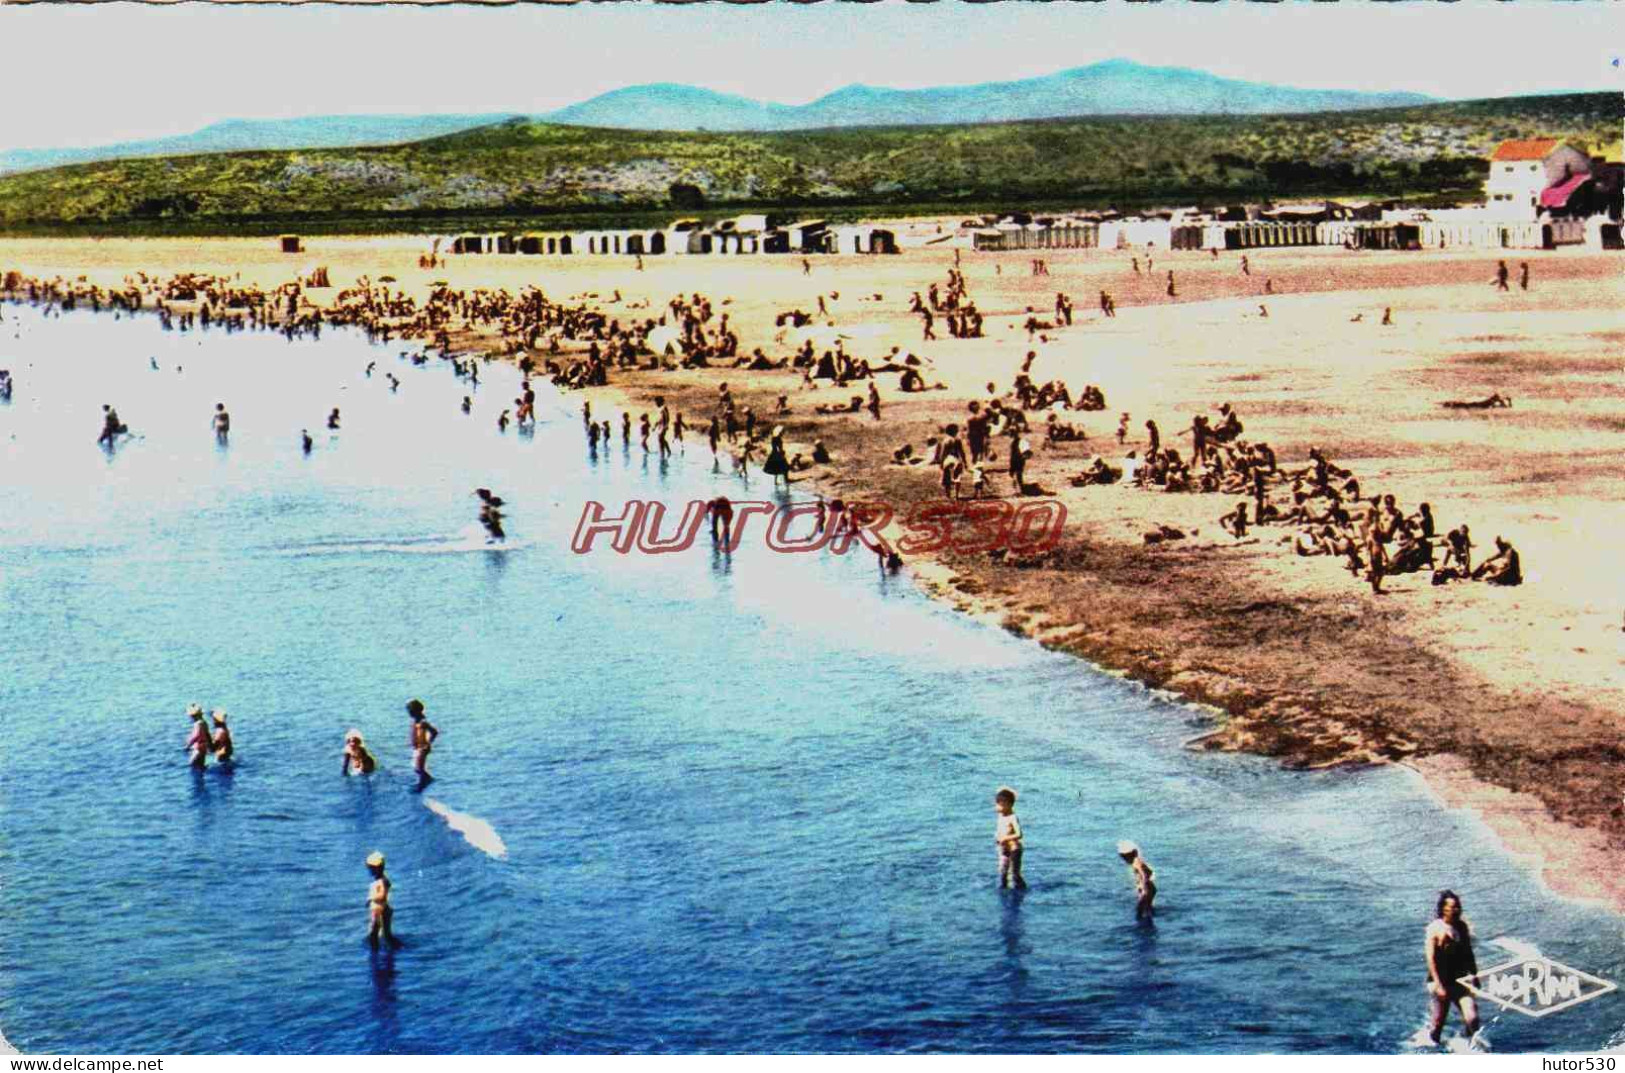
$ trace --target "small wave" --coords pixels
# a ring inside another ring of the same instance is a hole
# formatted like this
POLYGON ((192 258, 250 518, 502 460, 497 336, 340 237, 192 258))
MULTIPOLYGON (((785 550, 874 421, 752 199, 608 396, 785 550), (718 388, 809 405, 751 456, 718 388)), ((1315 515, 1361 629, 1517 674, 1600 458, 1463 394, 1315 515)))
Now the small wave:
POLYGON ((480 818, 457 812, 436 799, 425 799, 425 806, 444 819, 450 829, 459 833, 469 844, 496 859, 504 859, 507 855, 507 849, 501 838, 488 822, 480 818))
POLYGON ((463 533, 450 537, 433 537, 387 541, 365 540, 347 540, 320 542, 274 548, 274 554, 291 557, 387 554, 416 555, 463 554, 492 551, 511 551, 534 546, 532 541, 491 542, 480 532, 463 533))

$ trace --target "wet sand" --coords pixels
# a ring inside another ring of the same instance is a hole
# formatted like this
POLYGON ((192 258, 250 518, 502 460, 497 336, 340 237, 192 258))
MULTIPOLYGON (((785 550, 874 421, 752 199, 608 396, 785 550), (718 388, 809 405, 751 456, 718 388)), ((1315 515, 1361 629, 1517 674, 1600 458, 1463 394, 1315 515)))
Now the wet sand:
MULTIPOLYGON (((1260 752, 1302 767, 1402 760, 1418 768, 1447 802, 1474 808, 1561 893, 1625 904, 1607 855, 1624 846, 1625 594, 1616 551, 1625 505, 1625 254, 1591 251, 1506 251, 1515 282, 1509 294, 1490 285, 1499 251, 1358 252, 1318 249, 1249 251, 1252 275, 1241 275, 1238 253, 1154 253, 1155 271, 1135 276, 1127 252, 1062 250, 962 255, 970 294, 987 319, 982 340, 920 339, 919 319, 906 314, 909 293, 944 281, 954 253, 938 246, 891 257, 818 257, 805 277, 798 257, 648 258, 643 273, 622 258, 460 257, 433 271, 415 267, 425 239, 307 239, 307 254, 280 255, 271 240, 0 240, 0 268, 115 284, 131 271, 236 273, 267 288, 323 264, 336 287, 309 293, 318 303, 361 276, 392 275, 414 295, 440 279, 459 289, 541 287, 556 301, 585 296, 622 320, 659 315, 674 293, 706 294, 737 328, 742 348, 783 358, 800 335, 775 337, 774 314, 825 300, 851 354, 878 360, 893 344, 933 359, 925 378, 948 389, 903 396, 890 373, 880 376, 884 415, 814 416, 812 405, 866 393, 866 385, 803 391, 799 372, 731 369, 614 373, 612 387, 589 393, 599 413, 661 394, 694 425, 686 450, 705 452, 703 429, 722 380, 770 426, 773 399, 788 394, 787 443, 793 453, 823 438, 835 462, 800 475, 802 491, 888 501, 899 514, 940 495, 934 469, 889 465, 892 450, 958 420, 990 379, 1006 390, 1028 349, 1038 351, 1031 377, 1103 388, 1107 410, 1062 415, 1090 439, 1046 449, 1037 429, 1028 479, 1066 503, 1066 535, 1056 552, 1024 567, 950 552, 909 563, 921 582, 963 610, 1216 710, 1215 729, 1192 747, 1260 752), (1294 556, 1287 527, 1264 527, 1237 543, 1216 522, 1238 496, 1165 494, 1120 485, 1074 489, 1066 481, 1097 453, 1118 464, 1117 414, 1133 414, 1128 448, 1143 451, 1147 416, 1188 456, 1190 417, 1228 401, 1238 409, 1249 440, 1270 442, 1285 468, 1301 468, 1312 444, 1360 477, 1363 494, 1393 493, 1406 513, 1430 501, 1441 532, 1466 521, 1482 559, 1499 533, 1520 549, 1527 582, 1515 590, 1470 583, 1433 588, 1424 573, 1387 578, 1380 597, 1331 559, 1294 556), (1050 321, 1057 290, 1072 296, 1076 324, 1028 343, 1025 308, 1050 321), (1512 396, 1512 409, 1447 412, 1437 404, 1496 392, 1512 396), (1190 539, 1148 547, 1141 535, 1161 523, 1185 529, 1190 539), (1116 296, 1118 317, 1098 315, 1101 288, 1116 296), (1517 289, 1517 262, 1530 262, 1532 289, 1517 289), (1048 260, 1050 276, 1030 275, 1032 255, 1048 260), (1163 294, 1168 268, 1176 272, 1178 299, 1163 294)), ((736 498, 767 498, 771 480, 756 472, 736 498)), ((1010 493, 1001 462, 991 467, 996 492, 1010 493)))

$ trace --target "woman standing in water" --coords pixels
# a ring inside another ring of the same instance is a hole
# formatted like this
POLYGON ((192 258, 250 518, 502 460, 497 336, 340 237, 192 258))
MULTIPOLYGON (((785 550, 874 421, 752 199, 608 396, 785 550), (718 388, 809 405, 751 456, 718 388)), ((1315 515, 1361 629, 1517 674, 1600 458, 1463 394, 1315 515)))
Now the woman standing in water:
POLYGON ((1118 854, 1129 866, 1136 885, 1137 900, 1135 908, 1136 920, 1145 921, 1151 920, 1154 914, 1154 901, 1157 891, 1153 878, 1155 872, 1141 854, 1139 849, 1133 842, 1121 841, 1117 847, 1118 854))
POLYGON ((374 852, 365 861, 372 878, 368 895, 369 925, 367 940, 369 945, 376 949, 381 938, 393 948, 399 944, 392 931, 392 908, 389 903, 392 883, 385 873, 385 858, 382 853, 374 852))
POLYGON ((1440 892, 1436 906, 1436 917, 1426 927, 1425 950, 1430 1006, 1428 1037, 1437 1045, 1451 1006, 1457 1006, 1463 1021, 1465 1034, 1471 1040, 1480 1028, 1475 1001, 1460 980, 1470 977, 1477 983, 1478 970, 1472 946, 1470 926, 1462 915, 1461 900, 1455 892, 1447 889, 1440 892))

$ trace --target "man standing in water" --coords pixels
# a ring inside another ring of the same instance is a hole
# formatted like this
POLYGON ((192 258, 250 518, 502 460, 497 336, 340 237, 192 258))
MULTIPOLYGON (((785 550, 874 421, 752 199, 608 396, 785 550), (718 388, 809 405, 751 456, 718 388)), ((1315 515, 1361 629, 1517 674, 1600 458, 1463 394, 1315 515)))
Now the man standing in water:
POLYGON ((230 417, 223 403, 217 403, 212 420, 212 425, 219 443, 224 444, 228 441, 230 429, 230 417))
POLYGON ((1153 878, 1154 872, 1141 854, 1136 844, 1126 841, 1119 841, 1117 848, 1118 854, 1130 868, 1136 887, 1137 898, 1135 910, 1136 921, 1148 921, 1152 919, 1154 911, 1154 901, 1157 891, 1153 878))
POLYGON ((427 761, 434 743, 438 736, 438 729, 425 718, 425 709, 422 701, 415 698, 407 702, 406 709, 412 721, 410 736, 410 742, 413 752, 413 768, 418 778, 418 789, 425 787, 433 778, 427 771, 427 761))
POLYGON ((401 945, 392 933, 392 921, 393 911, 389 902, 392 884, 385 872, 385 858, 382 853, 374 852, 365 861, 372 879, 368 895, 369 926, 366 940, 375 951, 379 945, 380 938, 392 948, 401 945))
POLYGON ((1426 928, 1425 949, 1428 988, 1430 995, 1429 1039, 1437 1045, 1451 1005, 1457 1006, 1463 1021, 1465 1034, 1471 1040, 1481 1028, 1474 1000, 1460 980, 1469 976, 1477 983, 1478 969, 1472 947, 1470 926, 1463 916, 1460 898, 1449 889, 1440 892, 1436 907, 1436 917, 1426 928))

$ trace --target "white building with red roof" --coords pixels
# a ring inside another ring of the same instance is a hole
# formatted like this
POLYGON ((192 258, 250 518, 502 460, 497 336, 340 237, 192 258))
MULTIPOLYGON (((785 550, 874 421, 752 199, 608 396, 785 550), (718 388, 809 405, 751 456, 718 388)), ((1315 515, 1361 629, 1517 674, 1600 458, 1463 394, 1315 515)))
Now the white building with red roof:
POLYGON ((1587 155, 1574 147, 1557 139, 1507 140, 1495 150, 1490 159, 1490 174, 1486 185, 1487 207, 1493 215, 1506 219, 1535 220, 1541 212, 1564 208, 1568 199, 1590 175, 1591 163, 1587 155))

